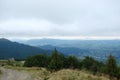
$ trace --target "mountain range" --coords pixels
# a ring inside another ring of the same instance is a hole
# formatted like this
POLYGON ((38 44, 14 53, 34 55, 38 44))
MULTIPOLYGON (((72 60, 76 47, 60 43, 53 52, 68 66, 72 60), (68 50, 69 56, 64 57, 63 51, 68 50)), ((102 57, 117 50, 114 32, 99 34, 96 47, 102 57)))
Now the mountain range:
POLYGON ((20 41, 21 40, 14 42, 16 41, 11 41, 7 39, 2 38, 1 40, 0 38, 0 59, 6 59, 11 58, 24 59, 30 56, 36 55, 37 54, 41 54, 43 53, 49 55, 51 54, 53 49, 55 48, 60 52, 66 55, 72 55, 76 56, 81 59, 82 58, 84 58, 86 56, 90 56, 95 58, 96 59, 103 61, 107 59, 107 58, 110 54, 114 56, 115 56, 116 60, 120 62, 120 40, 68 40, 52 39, 42 39, 26 40, 28 41, 24 40, 20 41))
POLYGON ((35 47, 23 44, 21 44, 17 42, 13 42, 9 40, 3 38, 1 39, 0 40, 0 59, 6 59, 13 58, 20 59, 24 59, 30 56, 32 56, 36 54, 44 54, 42 53, 47 54, 51 53, 50 52, 50 51, 45 50, 35 47))
POLYGON ((20 42, 25 44, 34 46, 47 50, 53 50, 55 48, 60 52, 61 52, 67 55, 74 55, 80 58, 82 58, 86 56, 91 56, 99 60, 105 60, 110 54, 114 56, 115 56, 115 57, 119 62, 120 58, 120 40, 69 40, 53 39, 33 39, 25 41, 20 41, 20 42))

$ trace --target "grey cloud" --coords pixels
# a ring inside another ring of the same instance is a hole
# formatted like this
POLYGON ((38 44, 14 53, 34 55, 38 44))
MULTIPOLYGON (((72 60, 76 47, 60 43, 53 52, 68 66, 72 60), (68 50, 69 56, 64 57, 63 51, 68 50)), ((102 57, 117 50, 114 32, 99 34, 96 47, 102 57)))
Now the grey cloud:
POLYGON ((45 19, 58 23, 62 23, 76 20, 76 19, 78 20, 85 17, 90 17, 94 18, 103 16, 105 18, 104 16, 111 17, 112 14, 117 14, 118 9, 115 10, 115 8, 119 7, 117 2, 113 4, 115 1, 109 0, 99 0, 101 1, 95 0, 19 0, 21 1, 15 0, 2 0, 1 3, 1 14, 3 18, 12 18, 10 17, 18 18, 36 18, 45 19))
POLYGON ((120 31, 119 33, 120 27, 120 1, 118 0, 0 0, 0 30, 1 28, 0 36, 4 35, 5 36, 120 36, 120 31))

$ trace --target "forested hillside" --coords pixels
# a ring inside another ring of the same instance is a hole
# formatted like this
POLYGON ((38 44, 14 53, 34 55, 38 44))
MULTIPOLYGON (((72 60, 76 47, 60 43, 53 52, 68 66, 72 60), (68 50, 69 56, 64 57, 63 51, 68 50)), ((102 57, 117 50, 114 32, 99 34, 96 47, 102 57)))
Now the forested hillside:
POLYGON ((50 52, 51 51, 47 51, 39 48, 26 45, 15 42, 12 42, 6 39, 0 39, 0 59, 7 59, 11 58, 24 59, 28 57, 28 56, 32 56, 36 54, 44 54, 42 53, 46 54, 49 54, 50 52))
POLYGON ((62 69, 71 69, 76 70, 74 69, 82 70, 86 70, 90 72, 94 75, 108 75, 110 80, 120 80, 120 68, 116 62, 116 58, 115 60, 114 56, 110 55, 108 56, 106 61, 104 63, 94 59, 94 58, 87 56, 83 59, 78 59, 77 57, 73 56, 67 56, 67 57, 62 54, 61 54, 55 49, 52 54, 51 56, 41 55, 37 55, 30 57, 27 59, 26 60, 24 66, 29 67, 43 67, 52 72, 58 71, 62 69))

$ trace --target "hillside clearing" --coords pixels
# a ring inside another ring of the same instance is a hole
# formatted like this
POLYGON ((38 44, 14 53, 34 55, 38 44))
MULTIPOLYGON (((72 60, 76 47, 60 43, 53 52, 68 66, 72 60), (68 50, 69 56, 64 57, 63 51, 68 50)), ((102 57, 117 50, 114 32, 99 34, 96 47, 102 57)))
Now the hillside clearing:
POLYGON ((14 72, 15 74, 14 76, 18 77, 17 80, 109 80, 107 77, 101 76, 95 76, 87 72, 83 71, 75 70, 65 69, 55 72, 52 73, 48 71, 44 68, 34 68, 36 67, 31 68, 17 67, 7 67, 10 69, 5 69, 7 72, 6 71, 7 75, 5 75, 4 72, 0 80, 15 80, 17 79, 10 79, 7 77, 12 76, 13 76, 14 72), (12 73, 10 76, 8 72, 11 72, 12 73), (19 78, 23 76, 23 79, 19 79, 19 78), (5 79, 1 79, 4 77, 6 76, 6 77, 5 79), (18 74, 20 75, 17 75, 18 74))

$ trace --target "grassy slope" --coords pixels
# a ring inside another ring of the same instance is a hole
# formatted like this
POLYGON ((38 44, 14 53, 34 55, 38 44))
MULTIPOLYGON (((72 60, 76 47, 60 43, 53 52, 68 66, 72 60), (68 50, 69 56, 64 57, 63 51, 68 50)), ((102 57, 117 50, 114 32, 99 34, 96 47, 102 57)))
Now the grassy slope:
POLYGON ((10 67, 8 68, 16 69, 20 71, 23 71, 24 73, 24 71, 29 73, 32 77, 36 78, 36 80, 110 80, 106 77, 102 76, 95 76, 87 72, 83 71, 76 70, 64 69, 57 72, 54 72, 52 73, 43 68, 31 68, 17 67, 10 67))
POLYGON ((94 76, 86 72, 82 71, 74 70, 65 69, 60 71, 59 71, 50 75, 50 79, 48 80, 109 80, 107 78, 103 77, 94 76))
POLYGON ((0 76, 2 73, 0 69, 0 71, 0 76))

